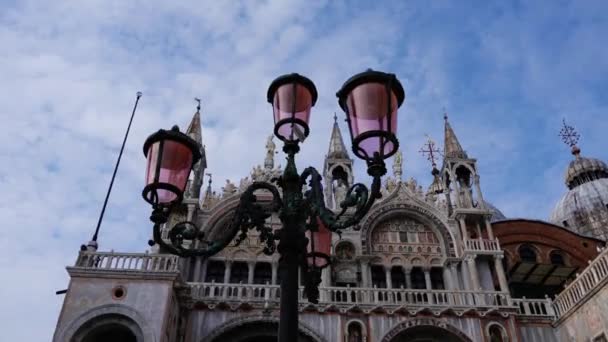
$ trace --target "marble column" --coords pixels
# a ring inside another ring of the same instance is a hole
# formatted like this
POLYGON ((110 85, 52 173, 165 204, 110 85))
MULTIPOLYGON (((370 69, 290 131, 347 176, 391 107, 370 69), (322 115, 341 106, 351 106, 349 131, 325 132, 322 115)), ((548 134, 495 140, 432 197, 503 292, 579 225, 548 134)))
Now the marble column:
POLYGON ((472 290, 477 291, 481 290, 481 289, 478 272, 476 265, 475 259, 475 255, 468 255, 466 258, 470 275, 471 280, 471 284, 472 290))
POLYGON ((432 285, 430 273, 430 267, 424 267, 423 269, 425 278, 426 288, 428 290, 432 290, 432 285))
POLYGON ((469 239, 469 237, 467 233, 467 229, 464 216, 461 216, 457 219, 459 220, 461 232, 463 240, 465 240, 469 239))
POLYGON ((462 288, 460 284, 459 275, 457 267, 457 263, 453 262, 449 265, 450 271, 453 282, 452 281, 453 290, 457 290, 462 288))
POLYGON ((224 279, 224 283, 227 284, 230 282, 231 269, 232 263, 231 261, 225 261, 225 268, 224 279))
POLYGON ((446 264, 442 269, 443 273, 444 285, 446 290, 452 290, 454 289, 453 285, 452 276, 450 271, 449 264, 446 264))
POLYGON ((248 262, 248 284, 253 284, 254 280, 254 274, 255 266, 255 262, 248 262))
POLYGON ((271 275, 271 283, 272 285, 276 285, 277 283, 278 262, 274 261, 273 261, 271 265, 272 272, 271 275))
POLYGON ((412 268, 410 267, 404 267, 404 271, 406 284, 406 288, 408 289, 412 289, 411 274, 412 268))
POLYGON ((196 262, 193 279, 192 281, 197 282, 204 282, 206 277, 206 273, 207 269, 208 259, 205 259, 203 262, 201 257, 196 257, 196 262))
POLYGON ((390 266, 385 266, 385 273, 387 288, 390 289, 392 288, 392 281, 391 277, 390 266))
POLYGON ((485 221, 488 237, 490 240, 494 240, 494 236, 492 226, 490 220, 490 218, 486 216, 485 221))
POLYGON ((369 264, 369 260, 361 259, 360 258, 361 278, 361 286, 365 288, 370 287, 371 287, 371 285, 369 281, 370 273, 369 264))
POLYGON ((476 193, 477 193, 479 204, 481 208, 481 209, 485 209, 485 204, 482 193, 480 188, 479 175, 476 174, 474 177, 474 185, 476 193))
POLYGON ((494 257, 494 261, 496 273, 499 281, 500 290, 503 292, 509 292, 508 282, 507 281, 504 268, 502 262, 504 255, 497 255, 494 257))

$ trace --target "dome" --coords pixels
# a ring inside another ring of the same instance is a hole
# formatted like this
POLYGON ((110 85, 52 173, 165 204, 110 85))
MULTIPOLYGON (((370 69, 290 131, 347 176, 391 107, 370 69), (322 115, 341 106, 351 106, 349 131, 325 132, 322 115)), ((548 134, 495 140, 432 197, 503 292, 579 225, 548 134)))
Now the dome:
POLYGON ((602 162, 597 163, 589 161, 596 159, 584 158, 576 158, 579 159, 586 159, 587 161, 576 163, 577 159, 570 164, 567 173, 567 180, 570 174, 575 182, 586 180, 582 183, 575 183, 571 189, 561 198, 554 208, 550 218, 551 223, 563 226, 570 230, 585 236, 608 240, 608 177, 590 180, 588 176, 583 179, 584 174, 577 170, 582 167, 589 170, 600 165, 607 166, 602 162))
POLYGON ((608 166, 603 161, 594 158, 582 157, 576 152, 576 158, 572 161, 570 163, 566 171, 565 182, 569 189, 572 189, 579 185, 602 178, 608 178, 608 166))
POLYGON ((485 205, 486 209, 487 209, 491 211, 492 215, 490 219, 491 222, 506 220, 507 219, 505 215, 497 208, 493 205, 487 201, 484 200, 485 205))

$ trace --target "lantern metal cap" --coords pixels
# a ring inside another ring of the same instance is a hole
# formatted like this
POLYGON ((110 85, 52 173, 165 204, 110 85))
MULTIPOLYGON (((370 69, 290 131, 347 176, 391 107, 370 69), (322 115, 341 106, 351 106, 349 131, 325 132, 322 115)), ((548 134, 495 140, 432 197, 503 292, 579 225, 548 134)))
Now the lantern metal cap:
POLYGON ((308 78, 297 73, 292 73, 280 76, 273 81, 270 85, 267 92, 267 100, 269 103, 273 103, 275 93, 279 87, 285 84, 296 83, 300 84, 307 88, 311 94, 312 101, 311 105, 314 106, 316 103, 318 96, 316 88, 313 82, 308 78))
POLYGON ((151 145, 159 141, 164 140, 172 140, 183 144, 187 146, 191 149, 192 153, 193 165, 197 163, 200 159, 201 155, 198 143, 187 135, 181 132, 180 131, 178 126, 174 125, 171 130, 167 130, 161 129, 154 133, 149 136, 146 140, 143 146, 143 151, 145 156, 147 157, 147 154, 151 145))
POLYGON ((339 106, 345 111, 347 110, 346 105, 346 101, 347 97, 352 90, 358 86, 365 83, 377 83, 386 84, 390 79, 390 84, 393 92, 394 92, 397 99, 398 108, 401 106, 405 98, 405 92, 403 86, 397 78, 395 74, 372 70, 371 68, 365 71, 355 75, 350 78, 345 82, 340 90, 335 94, 339 99, 339 106))

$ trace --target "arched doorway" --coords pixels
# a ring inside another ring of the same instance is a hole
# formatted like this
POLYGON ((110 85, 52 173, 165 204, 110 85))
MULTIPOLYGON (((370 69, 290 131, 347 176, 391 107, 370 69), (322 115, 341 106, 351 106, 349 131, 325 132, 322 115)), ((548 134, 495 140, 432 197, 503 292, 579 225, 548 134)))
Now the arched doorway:
POLYGON ((132 320, 125 316, 114 314, 108 314, 95 317, 84 324, 79 328, 74 336, 70 341, 73 342, 103 342, 107 341, 118 342, 143 342, 143 335, 139 326, 132 320))
MULTIPOLYGON (((278 338, 278 322, 274 321, 249 321, 242 324, 232 325, 223 329, 219 329, 220 331, 204 339, 204 341, 217 342, 231 341, 232 342, 276 342, 278 338)), ((317 342, 316 339, 301 331, 296 342, 317 342)))
POLYGON ((427 318, 421 318, 403 321, 388 332, 380 342, 473 342, 470 338, 458 329, 443 320, 427 318))

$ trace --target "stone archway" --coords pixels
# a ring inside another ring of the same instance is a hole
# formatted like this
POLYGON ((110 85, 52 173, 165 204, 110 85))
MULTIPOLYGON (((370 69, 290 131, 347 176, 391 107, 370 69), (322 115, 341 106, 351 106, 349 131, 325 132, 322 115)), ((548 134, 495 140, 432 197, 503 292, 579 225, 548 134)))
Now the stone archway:
POLYGON ((472 339, 455 327, 442 320, 426 318, 408 320, 400 323, 392 329, 382 338, 381 342, 472 342, 472 339))
MULTIPOLYGON (((201 341, 210 342, 221 342, 225 341, 238 342, 273 342, 277 341, 278 335, 278 320, 273 318, 258 316, 236 318, 216 328, 208 335, 204 337, 201 341)), ((325 340, 311 329, 300 323, 298 340, 293 342, 325 342, 325 340)))
POLYGON ((416 221, 432 230, 439 238, 443 254, 447 257, 456 257, 455 239, 446 222, 444 222, 433 212, 429 209, 415 204, 406 202, 402 203, 389 202, 373 208, 370 213, 366 216, 358 226, 361 230, 362 254, 372 254, 372 234, 376 227, 383 222, 402 218, 416 221))

